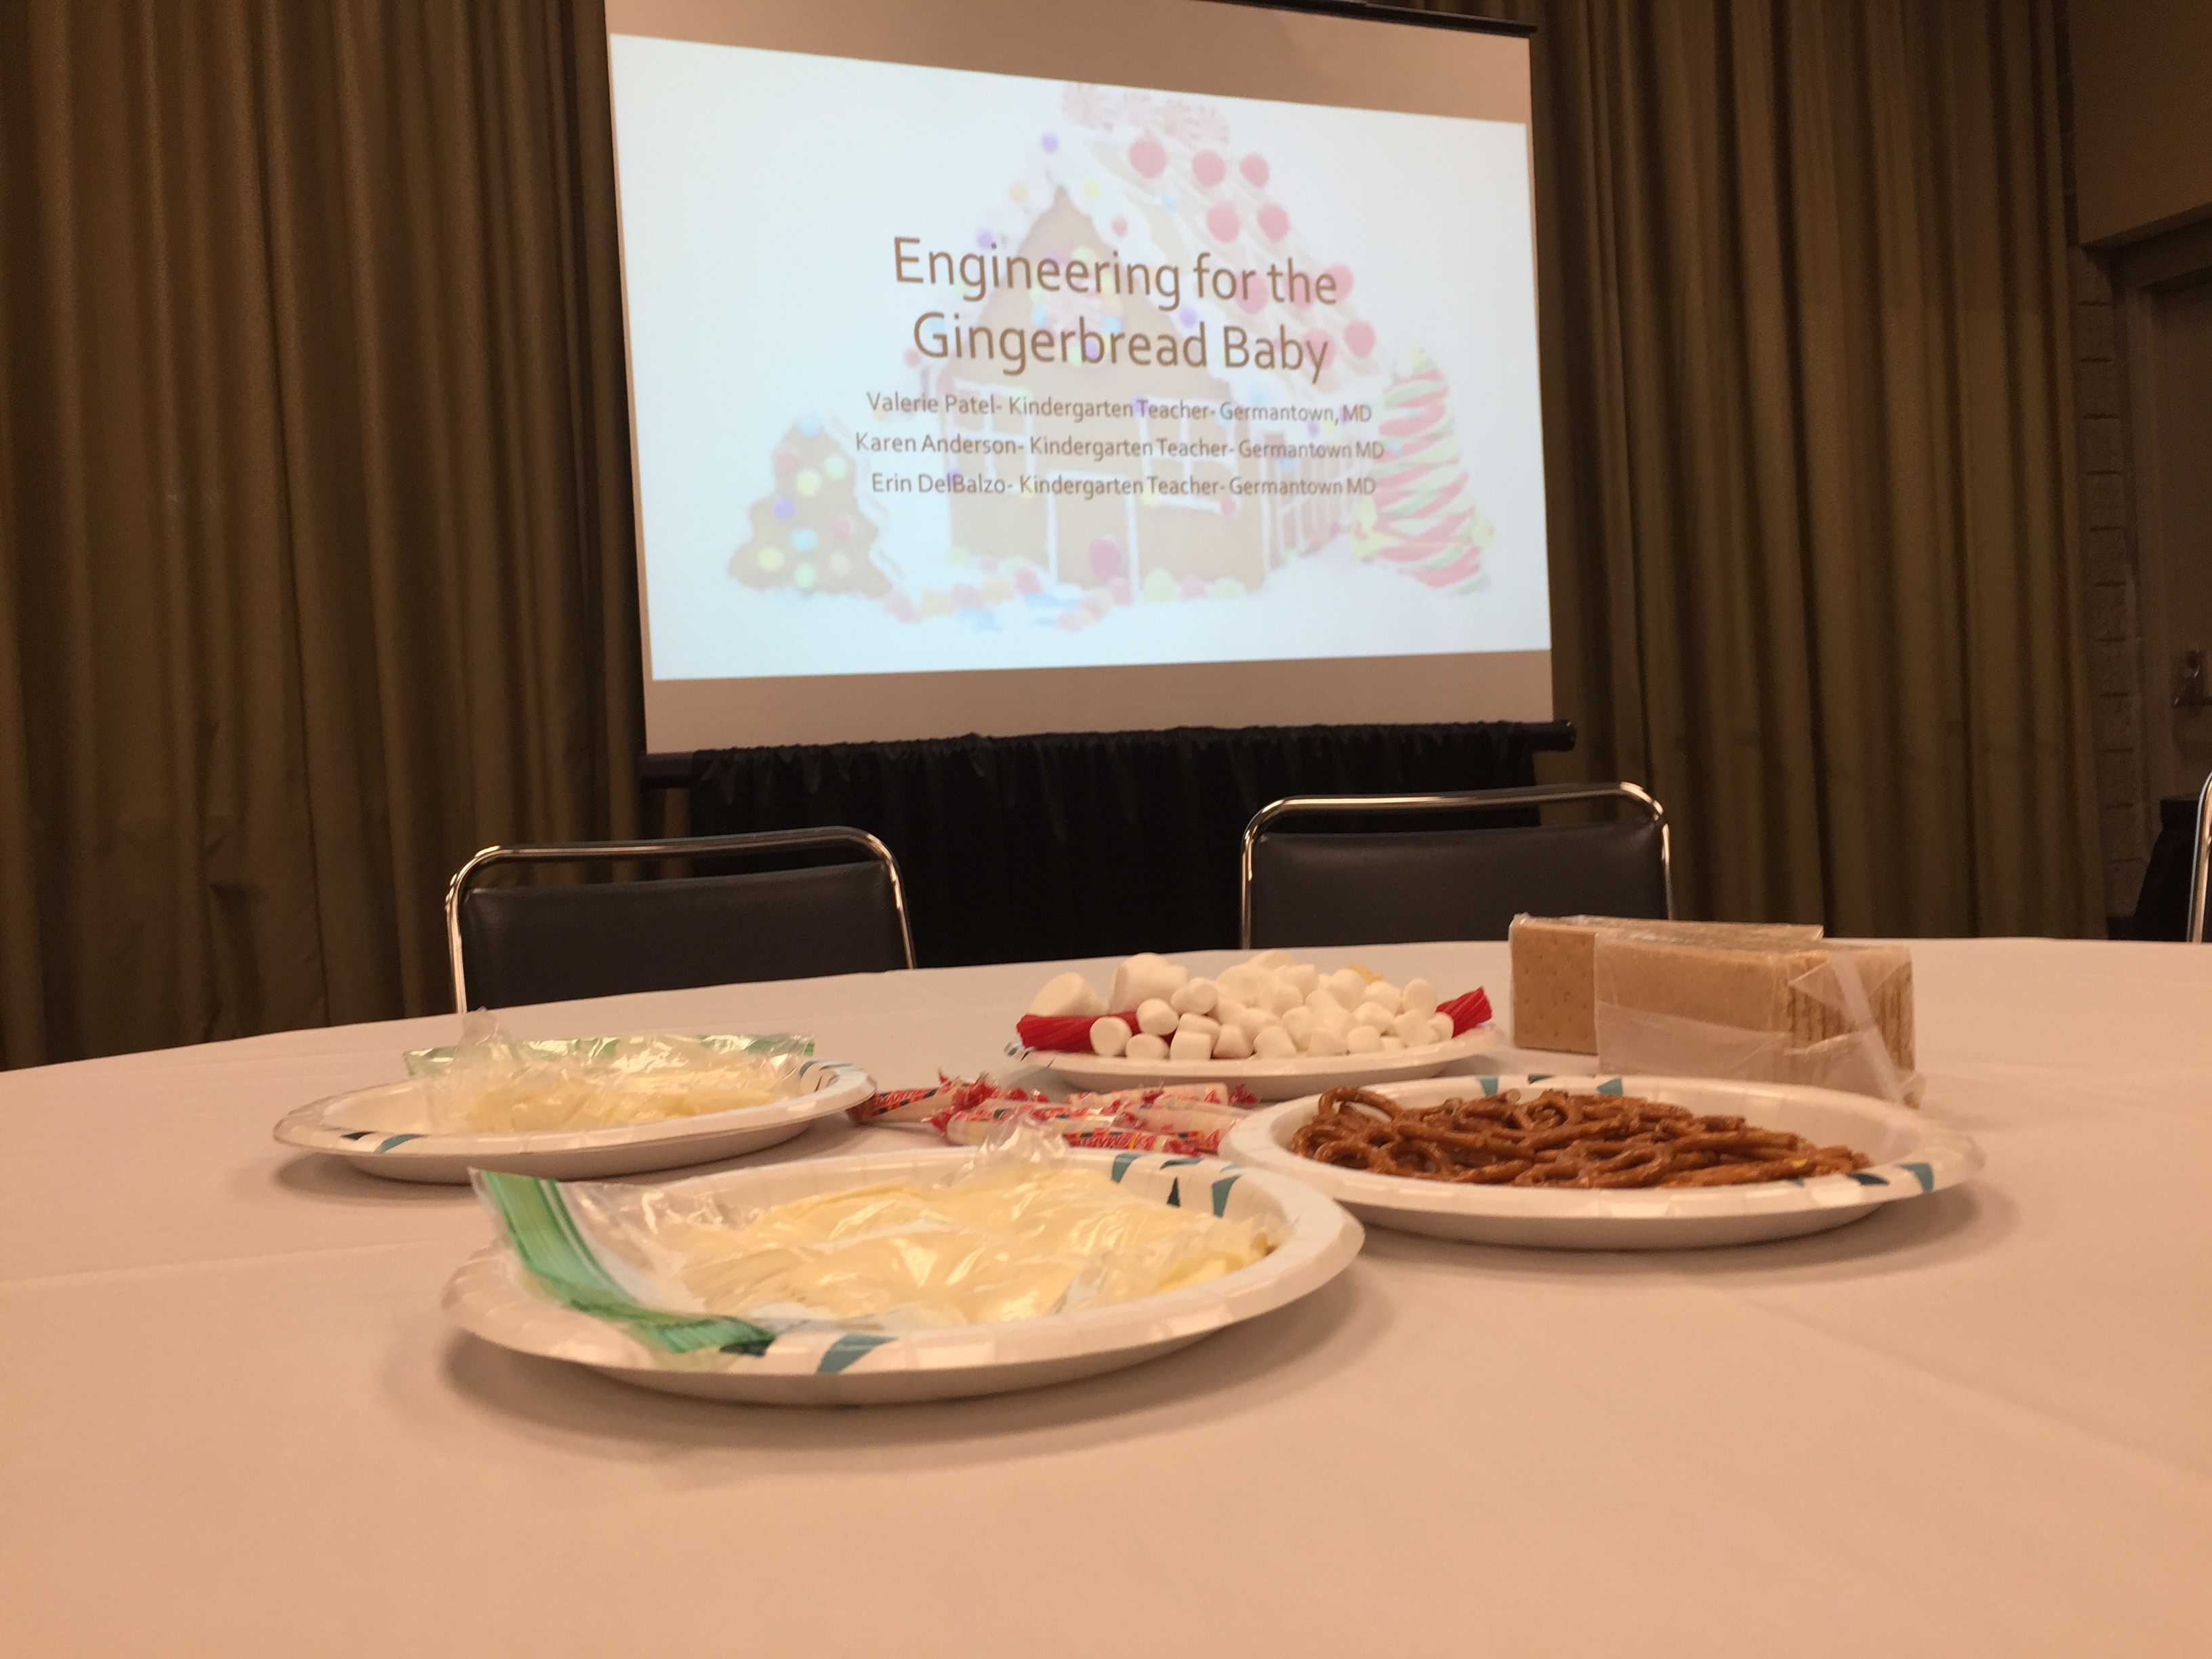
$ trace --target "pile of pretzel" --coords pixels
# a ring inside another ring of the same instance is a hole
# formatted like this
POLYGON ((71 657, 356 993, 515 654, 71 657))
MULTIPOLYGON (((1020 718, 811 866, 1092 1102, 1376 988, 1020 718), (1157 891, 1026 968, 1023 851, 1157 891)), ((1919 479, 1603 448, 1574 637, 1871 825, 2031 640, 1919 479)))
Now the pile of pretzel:
POLYGON ((1525 1090, 1408 1109, 1370 1090, 1340 1088, 1322 1094, 1316 1115, 1291 1139, 1292 1152, 1331 1165, 1407 1177, 1462 1183, 1590 1188, 1735 1185, 1843 1173, 1865 1167, 1869 1160, 1844 1146, 1819 1147, 1799 1135, 1750 1125, 1739 1116, 1696 1115, 1685 1109, 1628 1096, 1525 1090))

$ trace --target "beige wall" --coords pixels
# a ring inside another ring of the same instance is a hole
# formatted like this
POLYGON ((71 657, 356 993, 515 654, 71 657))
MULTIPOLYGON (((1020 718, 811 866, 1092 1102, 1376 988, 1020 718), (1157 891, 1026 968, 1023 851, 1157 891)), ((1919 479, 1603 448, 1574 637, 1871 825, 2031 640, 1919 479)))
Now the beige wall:
POLYGON ((2074 93, 2077 206, 2080 239, 2085 243, 2127 238, 2212 207, 2212 0, 2073 0, 2068 10, 2074 93))

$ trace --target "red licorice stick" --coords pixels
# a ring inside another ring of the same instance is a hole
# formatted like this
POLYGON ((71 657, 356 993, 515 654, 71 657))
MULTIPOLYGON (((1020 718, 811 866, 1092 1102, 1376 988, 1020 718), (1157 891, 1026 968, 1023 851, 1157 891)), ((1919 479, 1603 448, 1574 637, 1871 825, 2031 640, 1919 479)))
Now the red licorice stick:
MULTIPOLYGON (((1087 1053, 1091 1052, 1091 1030, 1098 1016, 1053 1016, 1025 1015, 1018 1021, 1018 1032, 1021 1044, 1030 1048, 1087 1053)), ((1136 1028, 1136 1013, 1132 1010, 1118 1016, 1127 1023, 1133 1032, 1136 1028)))
POLYGON ((1453 1021, 1455 1037, 1491 1020, 1492 1011, 1486 991, 1480 987, 1472 992, 1438 1006, 1438 1011, 1449 1016, 1453 1021))

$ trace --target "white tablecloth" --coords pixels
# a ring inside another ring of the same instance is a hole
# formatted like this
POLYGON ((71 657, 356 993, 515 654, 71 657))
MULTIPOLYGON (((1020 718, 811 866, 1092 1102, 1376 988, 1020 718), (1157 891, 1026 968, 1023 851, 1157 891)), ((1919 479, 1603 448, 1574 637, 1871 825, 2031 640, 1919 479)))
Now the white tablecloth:
MULTIPOLYGON (((390 1184, 272 1144, 270 1125, 300 1101, 398 1075, 400 1051, 453 1037, 451 1017, 276 1036, 0 1075, 0 1650, 10 1654, 442 1654, 1357 1655, 2204 1655, 2212 1633, 2212 952, 2177 946, 2017 941, 1921 941, 1915 951, 1927 1112, 1978 1137, 1990 1160, 1979 1181, 1818 1237, 1734 1250, 1642 1255, 1508 1252, 1370 1231, 1362 1258, 1325 1292, 1156 1364, 1061 1389, 939 1406, 811 1413, 678 1401, 490 1347, 442 1322, 440 1287, 489 1228, 466 1191, 390 1184)), ((526 1036, 642 1030, 804 1029, 890 1086, 996 1066, 1012 1018, 1048 969, 1012 966, 730 988, 517 1012, 526 1036)), ((1425 945, 1349 951, 1393 977, 1506 992, 1502 945, 1425 945)), ((818 1155, 908 1133, 838 1121, 764 1157, 818 1155)))

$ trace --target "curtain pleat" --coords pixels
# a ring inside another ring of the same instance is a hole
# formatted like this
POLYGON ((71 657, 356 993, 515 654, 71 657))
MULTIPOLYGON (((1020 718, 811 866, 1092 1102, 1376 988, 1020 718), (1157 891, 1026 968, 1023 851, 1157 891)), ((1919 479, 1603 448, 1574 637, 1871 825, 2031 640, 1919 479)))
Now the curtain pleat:
POLYGON ((9 626, 0 628, 0 1057, 12 1063, 438 1008, 447 995, 439 902, 447 874, 488 840, 634 833, 640 724, 628 456, 602 21, 595 4, 295 4, 292 0, 69 1, 9 9, 0 49, 4 398, 0 398, 0 587, 9 626))
MULTIPOLYGON (((444 1006, 439 900, 448 872, 484 842, 631 833, 641 730, 628 444, 602 14, 590 0, 25 0, 0 9, 0 1060, 9 1065, 444 1006)), ((1647 782, 1676 820, 1677 892, 1688 915, 1817 919, 1842 932, 2094 933, 2102 918, 2078 611, 2052 0, 1494 0, 1492 10, 1534 22, 1539 249, 1559 712, 1582 729, 1577 772, 1647 782)))
POLYGON ((1677 895, 1690 915, 1818 921, 1852 933, 2099 933, 2101 924, 2071 470, 2054 21, 2049 0, 1927 7, 1903 0, 1528 0, 1481 9, 1534 22, 1548 482, 1559 713, 1584 733, 1574 770, 1647 782, 1677 819, 1677 895))

